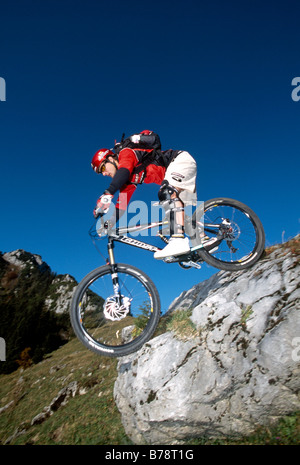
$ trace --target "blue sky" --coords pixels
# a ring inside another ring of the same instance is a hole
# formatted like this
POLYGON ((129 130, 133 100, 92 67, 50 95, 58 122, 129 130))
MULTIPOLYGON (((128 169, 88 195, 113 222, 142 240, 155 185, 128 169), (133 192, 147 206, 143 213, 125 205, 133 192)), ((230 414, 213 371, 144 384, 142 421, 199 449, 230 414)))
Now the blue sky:
MULTIPOLYGON (((93 221, 92 212, 97 198, 108 185, 108 179, 95 175, 90 166, 91 157, 99 148, 112 146, 122 133, 130 134, 146 128, 160 133, 163 147, 188 150, 198 161, 197 191, 199 200, 222 196, 235 198, 249 205, 259 215, 265 228, 267 246, 296 235, 300 231, 299 208, 300 101, 292 100, 292 78, 300 76, 299 27, 300 6, 298 1, 190 1, 166 0, 146 2, 133 0, 123 1, 59 0, 12 0, 0 4, 0 75, 6 81, 6 101, 0 101, 1 209, 0 250, 6 252, 20 248, 41 255, 56 273, 71 273, 78 281, 89 271, 103 263, 88 236, 88 230, 93 221)), ((202 270, 182 270, 179 266, 156 262, 150 253, 118 244, 116 251, 118 260, 142 268, 157 284, 164 310, 177 295, 217 271, 204 265, 202 270)), ((158 186, 143 186, 135 193, 134 200, 156 201, 158 186)))

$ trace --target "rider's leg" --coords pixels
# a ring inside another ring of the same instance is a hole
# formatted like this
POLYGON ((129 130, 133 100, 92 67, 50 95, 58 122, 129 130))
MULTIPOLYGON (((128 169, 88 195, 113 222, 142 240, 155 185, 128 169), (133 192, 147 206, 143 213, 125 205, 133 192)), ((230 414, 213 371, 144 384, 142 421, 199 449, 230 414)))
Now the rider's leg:
POLYGON ((161 203, 164 207, 170 223, 170 241, 166 247, 160 251, 159 251, 154 254, 154 258, 161 259, 171 256, 175 256, 188 253, 190 249, 189 244, 189 240, 184 235, 184 203, 180 200, 179 195, 180 190, 169 185, 168 181, 164 181, 159 192, 159 198, 161 203))
MULTIPOLYGON (((184 237, 184 205, 182 201, 178 198, 176 193, 175 193, 171 195, 171 199, 172 203, 174 206, 170 208, 170 237, 180 237, 180 238, 184 237)), ((178 193, 181 192, 177 188, 178 193)))

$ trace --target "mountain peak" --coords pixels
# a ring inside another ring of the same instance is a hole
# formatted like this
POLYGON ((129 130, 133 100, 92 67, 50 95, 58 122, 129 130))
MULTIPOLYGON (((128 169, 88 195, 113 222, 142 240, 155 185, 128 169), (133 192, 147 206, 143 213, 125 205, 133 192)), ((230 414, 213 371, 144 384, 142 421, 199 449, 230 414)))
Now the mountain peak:
POLYGON ((13 251, 4 253, 2 257, 5 261, 22 269, 24 269, 28 264, 36 267, 37 265, 40 269, 42 268, 46 268, 50 269, 50 267, 43 261, 41 256, 36 254, 33 254, 22 249, 18 249, 13 251))

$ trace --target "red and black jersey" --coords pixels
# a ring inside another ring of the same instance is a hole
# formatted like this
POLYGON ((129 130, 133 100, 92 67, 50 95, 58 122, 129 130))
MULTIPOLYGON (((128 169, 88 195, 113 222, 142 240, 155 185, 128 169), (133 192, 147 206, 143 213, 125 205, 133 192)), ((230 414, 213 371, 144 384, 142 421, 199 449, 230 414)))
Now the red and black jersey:
POLYGON ((145 149, 137 149, 125 148, 119 152, 119 167, 107 190, 110 194, 114 195, 120 189, 120 194, 117 201, 116 208, 120 210, 126 210, 128 204, 138 184, 144 183, 154 183, 160 185, 164 179, 166 168, 165 166, 161 166, 153 161, 145 164, 144 162, 146 153, 149 153, 153 150, 145 149))

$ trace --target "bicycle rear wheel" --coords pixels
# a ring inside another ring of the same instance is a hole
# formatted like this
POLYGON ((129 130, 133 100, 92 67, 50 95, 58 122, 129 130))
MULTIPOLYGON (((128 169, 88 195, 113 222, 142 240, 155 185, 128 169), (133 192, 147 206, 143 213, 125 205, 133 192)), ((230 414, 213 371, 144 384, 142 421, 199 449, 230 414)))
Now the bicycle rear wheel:
POLYGON ((204 202, 204 207, 200 207, 194 212, 192 220, 195 234, 191 241, 194 247, 204 245, 196 251, 198 256, 208 264, 219 269, 231 271, 235 271, 249 268, 255 264, 260 258, 264 250, 265 240, 264 230, 261 222, 258 217, 249 207, 242 203, 233 199, 223 198, 216 198, 204 202))
POLYGON ((149 277, 140 270, 130 265, 118 264, 113 276, 118 275, 119 289, 118 294, 113 286, 111 265, 107 265, 100 267, 91 272, 79 283, 72 300, 70 314, 72 326, 77 337, 86 347, 100 355, 112 357, 118 357, 126 355, 139 349, 154 333, 160 317, 160 300, 156 287, 149 277))

